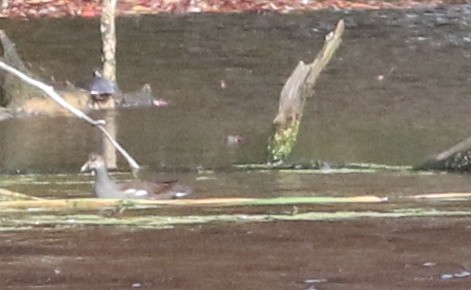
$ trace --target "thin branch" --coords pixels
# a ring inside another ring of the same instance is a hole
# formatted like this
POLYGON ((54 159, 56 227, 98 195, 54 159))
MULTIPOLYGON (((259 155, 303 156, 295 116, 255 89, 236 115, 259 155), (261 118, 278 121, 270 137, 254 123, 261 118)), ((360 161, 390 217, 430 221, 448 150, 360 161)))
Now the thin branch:
POLYGON ((452 147, 445 150, 436 155, 433 159, 436 160, 444 160, 461 151, 468 149, 471 145, 471 137, 469 137, 464 140, 460 142, 452 147))
POLYGON ((97 126, 113 145, 125 158, 133 171, 135 174, 135 171, 139 170, 140 168, 139 164, 130 156, 127 152, 111 135, 102 125, 97 125, 97 126))

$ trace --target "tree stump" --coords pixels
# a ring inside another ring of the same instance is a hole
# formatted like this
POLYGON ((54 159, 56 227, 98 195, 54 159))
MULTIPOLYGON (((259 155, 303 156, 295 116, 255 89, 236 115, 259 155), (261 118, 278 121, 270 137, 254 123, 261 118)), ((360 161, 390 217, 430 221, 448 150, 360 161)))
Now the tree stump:
POLYGON ((268 162, 273 163, 281 163, 289 156, 296 142, 304 107, 305 102, 308 97, 312 96, 314 87, 318 77, 324 68, 330 60, 341 42, 341 38, 344 31, 344 21, 340 19, 334 32, 330 32, 326 37, 324 46, 312 63, 304 64, 301 60, 285 84, 280 95, 278 112, 273 122, 273 132, 268 141, 268 162))

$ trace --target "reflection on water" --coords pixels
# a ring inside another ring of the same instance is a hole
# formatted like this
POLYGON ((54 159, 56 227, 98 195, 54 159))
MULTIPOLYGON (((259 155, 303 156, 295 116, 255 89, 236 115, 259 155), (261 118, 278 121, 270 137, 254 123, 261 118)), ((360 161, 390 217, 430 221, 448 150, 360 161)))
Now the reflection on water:
MULTIPOLYGON (((322 45, 325 35, 340 17, 346 19, 347 29, 342 46, 319 80, 315 97, 308 101, 298 143, 293 156, 294 161, 322 160, 348 162, 370 162, 392 164, 414 164, 469 135, 468 113, 471 106, 468 84, 471 11, 466 5, 447 9, 423 11, 317 12, 287 15, 263 14, 162 16, 121 18, 118 22, 118 80, 124 91, 137 90, 145 83, 150 83, 159 96, 171 102, 168 108, 121 110, 116 117, 118 139, 139 162, 156 170, 167 168, 194 169, 198 167, 225 167, 234 163, 263 162, 267 137, 277 106, 278 95, 285 80, 300 59, 311 60, 322 45), (228 134, 239 134, 247 137, 248 143, 238 147, 227 147, 224 140, 228 134), (226 82, 226 89, 220 86, 221 81, 226 82)), ((98 150, 99 132, 77 120, 64 118, 37 118, 0 122, 0 167, 2 171, 75 172, 89 152, 98 150)), ((58 81, 87 79, 91 69, 99 63, 99 37, 97 20, 71 19, 43 20, 21 22, 2 20, 2 26, 15 42, 22 56, 44 75, 54 75, 58 81)))

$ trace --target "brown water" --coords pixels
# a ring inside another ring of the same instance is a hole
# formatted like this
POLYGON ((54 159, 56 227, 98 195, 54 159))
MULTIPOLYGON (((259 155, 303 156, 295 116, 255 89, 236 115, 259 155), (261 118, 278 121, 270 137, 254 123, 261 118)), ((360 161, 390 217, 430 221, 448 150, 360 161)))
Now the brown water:
MULTIPOLYGON (((347 28, 342 46, 318 81, 315 97, 308 101, 299 140, 291 161, 369 162, 392 165, 415 165, 437 152, 469 136, 471 100, 469 96, 469 61, 471 10, 466 6, 425 11, 321 12, 285 15, 265 14, 158 16, 120 19, 118 25, 118 81, 123 90, 132 91, 149 82, 159 96, 170 101, 170 107, 158 109, 121 110, 117 115, 118 139, 138 161, 163 178, 176 175, 196 189, 195 197, 346 196, 372 194, 390 198, 382 205, 321 205, 300 210, 333 212, 347 210, 389 212, 399 209, 423 208, 441 210, 467 210, 470 201, 412 202, 406 196, 430 192, 467 192, 471 186, 471 180, 467 175, 449 174, 423 175, 400 171, 382 171, 375 173, 310 173, 275 171, 234 171, 231 164, 265 162, 264 152, 271 121, 277 108, 278 95, 285 80, 300 59, 310 61, 321 47, 325 35, 341 17, 346 20, 347 28), (227 147, 224 140, 229 133, 247 136, 248 143, 237 147, 227 147), (221 79, 228 85, 224 90, 220 86, 221 79)), ((137 230, 113 227, 36 228, 30 231, 0 233, 1 281, 12 288, 79 289, 128 289, 141 287, 147 289, 426 289, 466 289, 470 278, 441 279, 441 275, 470 271, 470 256, 467 245, 470 236, 468 216, 459 218, 432 217, 392 219, 382 218, 339 221, 246 223, 181 226, 164 230, 137 230)), ((0 122, 0 171, 42 174, 21 176, 1 176, 0 187, 49 198, 90 196, 90 177, 76 174, 90 152, 98 149, 98 132, 82 122, 69 118, 36 118, 0 122), (64 175, 48 175, 44 173, 68 173, 64 175)), ((1 21, 2 26, 15 43, 20 53, 33 67, 44 69, 44 76, 54 75, 58 82, 86 80, 100 60, 97 20, 62 19, 21 22, 1 21)), ((126 180, 130 175, 118 174, 113 178, 126 180)), ((194 214, 194 210, 178 210, 183 215, 194 214)), ((254 207, 255 212, 269 210, 254 207)), ((275 213, 286 209, 274 207, 275 213)), ((226 210, 237 214, 239 209, 226 210)), ((8 215, 2 219, 8 225, 8 215)))
MULTIPOLYGON (((470 20, 468 7, 420 12, 404 11, 343 13, 325 12, 286 15, 262 14, 162 16, 123 18, 118 21, 118 81, 124 91, 138 90, 144 83, 150 83, 159 96, 168 100, 172 105, 166 109, 121 111, 117 119, 119 139, 142 163, 156 169, 166 166, 193 169, 197 166, 226 166, 234 163, 263 162, 268 128, 277 108, 278 95, 285 80, 300 59, 310 61, 320 48, 325 35, 341 17, 346 20, 347 28, 342 46, 319 80, 314 98, 308 102, 298 144, 293 155, 293 161, 319 160, 413 165, 469 135, 468 109, 471 105, 468 95, 469 24, 470 20), (228 134, 243 134, 250 142, 239 148, 227 148, 223 142, 228 134), (228 84, 226 90, 219 87, 222 79, 228 84)), ((90 151, 97 151, 97 132, 80 121, 57 119, 12 120, 0 124, 0 169, 35 172, 75 172, 90 151)), ((54 75, 57 81, 85 81, 99 62, 99 38, 96 21, 76 19, 17 22, 2 21, 2 26, 15 42, 22 56, 37 69, 44 69, 44 76, 54 75)))
POLYGON ((454 274, 469 271, 471 258, 468 248, 470 238, 469 219, 444 219, 423 218, 413 219, 368 220, 340 222, 277 222, 266 224, 231 224, 223 226, 183 227, 166 230, 126 230, 107 228, 77 228, 59 232, 54 230, 36 230, 23 233, 0 233, 0 275, 2 288, 15 289, 244 289, 359 289, 363 290, 394 289, 469 289, 469 278, 441 279, 442 274, 454 274))

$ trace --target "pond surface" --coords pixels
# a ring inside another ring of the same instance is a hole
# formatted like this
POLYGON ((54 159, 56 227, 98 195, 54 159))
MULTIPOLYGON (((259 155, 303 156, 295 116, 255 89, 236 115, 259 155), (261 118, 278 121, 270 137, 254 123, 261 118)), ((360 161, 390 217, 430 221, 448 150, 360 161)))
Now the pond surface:
MULTIPOLYGON (((166 108, 119 110, 116 118, 118 139, 137 160, 162 179, 174 176, 195 187, 196 197, 349 196, 369 194, 390 198, 387 203, 379 205, 323 205, 303 210, 334 212, 343 210, 388 212, 403 208, 426 208, 430 210, 467 210, 469 200, 415 202, 405 199, 410 195, 435 192, 467 192, 471 186, 470 176, 455 174, 418 174, 400 170, 369 173, 312 173, 289 171, 237 171, 232 164, 264 163, 266 143, 282 86, 299 60, 311 61, 322 46, 326 35, 342 17, 347 25, 342 45, 318 81, 315 96, 308 100, 299 138, 291 160, 296 163, 323 161, 346 163, 364 162, 392 165, 413 165, 469 136, 471 103, 469 74, 471 51, 471 7, 453 6, 448 8, 416 11, 322 12, 279 14, 257 14, 162 16, 121 18, 118 22, 118 82, 124 91, 136 90, 149 82, 158 96, 171 102, 166 108), (225 140, 229 134, 239 134, 247 138, 247 144, 227 147, 225 140)), ((116 228, 41 229, 0 234, 0 256, 6 261, 0 274, 7 285, 21 289, 29 285, 41 285, 48 289, 88 289, 92 284, 114 289, 146 288, 152 289, 371 289, 465 289, 470 277, 443 279, 441 275, 471 271, 471 257, 466 247, 470 237, 469 218, 424 217, 414 218, 311 222, 283 222, 181 226, 164 230, 135 230, 116 228)), ((76 174, 90 152, 99 150, 99 131, 73 118, 60 117, 9 120, 0 123, 0 171, 6 173, 18 172, 32 175, 4 175, 0 180, 0 187, 47 198, 73 198, 90 196, 90 177, 76 174)), ((100 44, 97 20, 69 19, 1 21, 2 27, 16 44, 22 57, 46 78, 53 75, 57 84, 68 80, 79 83, 91 78, 91 70, 100 63, 100 44)), ((112 177, 121 180, 130 179, 130 174, 118 173, 112 177)), ((103 112, 95 112, 92 116, 101 117, 103 112)))
POLYGON ((471 266, 469 250, 469 219, 421 219, 368 220, 341 222, 280 222, 257 224, 230 224, 223 227, 217 225, 183 227, 167 230, 128 230, 105 228, 77 228, 63 231, 43 230, 30 231, 20 235, 16 233, 0 233, 1 280, 0 285, 9 289, 109 289, 347 289, 364 290, 389 289, 468 289, 470 278, 441 279, 444 274, 465 275, 471 266))
MULTIPOLYGON (((471 101, 468 95, 470 83, 468 76, 471 40, 469 29, 471 22, 470 9, 466 6, 439 10, 417 11, 320 12, 287 15, 267 14, 204 15, 135 17, 123 18, 118 21, 118 81, 124 91, 138 90, 145 83, 150 83, 158 96, 171 102, 168 108, 119 111, 117 118, 118 138, 140 162, 156 170, 166 166, 173 168, 222 167, 237 163, 256 163, 265 161, 265 148, 271 122, 276 112, 279 93, 283 84, 299 60, 311 61, 322 46, 324 38, 340 18, 346 19, 347 28, 342 46, 319 79, 315 97, 307 103, 299 140, 292 158, 295 162, 317 160, 336 162, 368 162, 386 164, 414 165, 468 136, 470 125, 467 116, 471 101), (248 143, 238 148, 227 148, 224 140, 228 134, 240 134, 247 137, 248 143), (227 84, 224 90, 220 85, 221 80, 227 84)), ((79 120, 61 118, 44 119, 12 120, 0 123, 0 168, 5 171, 18 170, 25 172, 75 172, 90 152, 98 150, 98 132, 79 120)), ((100 44, 97 20, 69 19, 2 21, 2 26, 15 43, 23 58, 46 77, 54 76, 58 84, 67 80, 79 83, 91 78, 91 70, 100 63, 100 44)))

